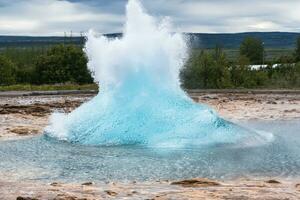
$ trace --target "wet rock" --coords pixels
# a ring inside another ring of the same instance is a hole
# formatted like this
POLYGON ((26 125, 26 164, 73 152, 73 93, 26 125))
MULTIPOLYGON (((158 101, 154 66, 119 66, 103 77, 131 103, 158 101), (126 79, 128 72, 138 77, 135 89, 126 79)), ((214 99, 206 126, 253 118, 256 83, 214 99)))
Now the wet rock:
POLYGON ((77 197, 64 194, 59 194, 52 200, 87 200, 87 198, 77 198, 77 197))
POLYGON ((209 99, 216 100, 218 99, 216 96, 212 95, 206 95, 201 98, 205 99, 209 99))
POLYGON ((17 200, 39 200, 37 198, 25 197, 20 196, 15 199, 17 200))
POLYGON ((54 182, 49 184, 52 186, 61 186, 61 184, 57 182, 54 182))
POLYGON ((277 104, 277 102, 273 101, 267 101, 267 104, 277 104))
POLYGON ((61 191, 59 189, 52 188, 50 189, 46 190, 48 191, 57 192, 61 191))
POLYGON ((26 127, 18 127, 10 129, 9 128, 10 132, 20 135, 38 134, 36 133, 38 133, 38 130, 26 127))
POLYGON ((93 182, 84 182, 86 183, 82 183, 82 185, 89 186, 89 185, 93 185, 93 182))
POLYGON ((23 114, 37 116, 44 116, 49 113, 50 113, 50 111, 49 107, 42 105, 6 105, 1 107, 0 108, 0 114, 23 114))
POLYGON ((10 129, 10 131, 16 134, 22 135, 26 135, 30 134, 30 130, 27 128, 12 128, 14 129, 10 129))
POLYGON ((198 102, 199 100, 199 98, 197 97, 191 97, 193 101, 198 102))
POLYGON ((265 181, 266 183, 275 184, 280 184, 280 182, 274 179, 269 180, 265 181))
POLYGON ((111 190, 105 190, 104 192, 109 195, 111 196, 115 196, 119 193, 117 193, 111 190))
POLYGON ((203 178, 197 178, 195 179, 189 179, 180 181, 172 182, 171 185, 180 185, 184 187, 204 187, 217 186, 221 185, 221 184, 215 181, 203 178))
POLYGON ((289 113, 296 112, 298 111, 296 109, 292 109, 290 110, 284 110, 285 113, 289 113))
POLYGON ((8 104, 0 105, 0 114, 23 114, 35 116, 39 117, 43 117, 47 115, 53 111, 58 109, 66 112, 70 112, 71 111, 82 104, 84 102, 82 101, 69 101, 67 100, 63 102, 43 103, 38 103, 26 105, 10 105, 8 104))

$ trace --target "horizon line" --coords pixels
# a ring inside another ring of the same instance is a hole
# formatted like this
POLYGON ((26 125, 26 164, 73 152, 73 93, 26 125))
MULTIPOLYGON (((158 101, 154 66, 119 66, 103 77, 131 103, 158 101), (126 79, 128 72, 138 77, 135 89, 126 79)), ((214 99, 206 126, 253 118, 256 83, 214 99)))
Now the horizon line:
MULTIPOLYGON (((256 33, 285 33, 300 34, 300 32, 292 31, 248 31, 244 32, 217 32, 219 33, 213 32, 179 32, 177 33, 186 34, 209 34, 213 35, 228 34, 237 34, 256 33)), ((85 37, 83 33, 87 33, 85 32, 80 32, 78 33, 72 32, 72 34, 64 35, 42 35, 18 34, 1 34, 0 32, 0 37, 85 37)), ((101 33, 101 35, 110 35, 119 34, 123 34, 123 32, 112 32, 110 33, 101 33)), ((70 33, 71 33, 71 32, 67 32, 70 33)))

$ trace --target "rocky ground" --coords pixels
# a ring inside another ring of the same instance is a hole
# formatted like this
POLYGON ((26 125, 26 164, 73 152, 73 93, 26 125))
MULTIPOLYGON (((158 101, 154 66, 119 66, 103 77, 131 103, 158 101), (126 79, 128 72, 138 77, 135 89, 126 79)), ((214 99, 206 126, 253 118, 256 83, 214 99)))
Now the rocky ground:
POLYGON ((298 200, 300 197, 300 185, 296 182, 290 181, 264 180, 240 180, 220 182, 204 179, 192 179, 176 182, 146 182, 138 183, 134 182, 130 183, 108 183, 96 184, 89 182, 80 184, 68 183, 52 183, 48 184, 33 182, 24 182, 20 183, 10 182, 0 182, 0 190, 3 200, 17 199, 18 200, 38 200, 42 199, 61 200, 72 200, 117 199, 128 199, 132 200, 136 199, 151 200, 200 200, 202 199, 207 200, 211 199, 224 200, 247 200, 251 199, 260 200, 298 200))
POLYGON ((79 96, 71 95, 47 95, 45 96, 30 96, 8 97, 0 97, 0 135, 1 139, 14 139, 17 137, 22 136, 20 137, 30 136, 42 133, 44 127, 47 125, 50 114, 54 112, 69 112, 91 98, 92 98, 92 95, 77 95, 79 96))
MULTIPOLYGON (((93 97, 93 95, 81 94, 76 95, 56 95, 34 96, 4 97, 0 97, 0 137, 3 139, 11 139, 20 136, 29 136, 41 133, 44 127, 47 125, 49 116, 52 112, 69 112, 79 106, 79 105, 93 97)), ((240 93, 200 93, 191 95, 196 102, 207 104, 216 110, 222 117, 232 121, 251 120, 283 120, 300 119, 300 94, 262 94, 240 93)))
POLYGON ((270 94, 266 93, 262 94, 246 93, 227 93, 209 94, 202 93, 198 94, 192 94, 192 98, 197 102, 198 102, 210 105, 212 107, 224 118, 235 121, 244 120, 283 120, 300 119, 300 94, 275 94, 270 94))
MULTIPOLYGON (((113 183, 101 184, 87 183, 83 184, 77 183, 47 183, 33 182, 12 180, 7 176, 0 176, 0 199, 7 200, 19 198, 19 200, 42 199, 68 200, 79 199, 161 199, 254 199, 300 199, 300 179, 299 183, 295 180, 271 180, 266 179, 256 180, 238 180, 223 182, 218 182, 202 179, 192 180, 188 180, 171 184, 171 182, 139 183, 113 183)), ((0 140, 17 139, 21 139, 43 133, 43 128, 47 125, 49 116, 53 112, 69 112, 79 106, 79 105, 93 97, 93 95, 84 94, 70 95, 14 96, 0 96, 0 140)), ((300 93, 261 94, 245 93, 194 93, 190 95, 196 102, 208 104, 213 108, 223 117, 232 121, 251 120, 285 120, 300 119, 300 93)))

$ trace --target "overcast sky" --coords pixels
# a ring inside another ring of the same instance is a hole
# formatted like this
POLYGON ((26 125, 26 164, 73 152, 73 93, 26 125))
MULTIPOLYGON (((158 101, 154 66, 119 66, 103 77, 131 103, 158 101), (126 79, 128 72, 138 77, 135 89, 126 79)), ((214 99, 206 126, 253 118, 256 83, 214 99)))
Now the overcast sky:
MULTIPOLYGON (((141 0, 144 6, 149 13, 158 17, 169 16, 172 20, 176 31, 187 32, 208 32, 213 33, 259 31, 281 31, 300 32, 300 0, 141 0)), ((121 32, 125 17, 125 7, 127 0, 0 0, 0 35, 63 35, 71 30, 75 34, 92 28, 101 33, 106 33, 121 32)))

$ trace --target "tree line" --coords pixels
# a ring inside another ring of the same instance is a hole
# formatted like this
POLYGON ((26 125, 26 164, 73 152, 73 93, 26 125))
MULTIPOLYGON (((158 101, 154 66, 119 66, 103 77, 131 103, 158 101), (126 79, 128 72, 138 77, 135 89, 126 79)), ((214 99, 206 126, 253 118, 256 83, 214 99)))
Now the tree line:
MULTIPOLYGON (((183 88, 190 89, 211 89, 234 88, 300 88, 300 37, 296 43, 296 48, 293 55, 285 55, 271 61, 266 62, 264 44, 259 38, 249 37, 244 39, 240 46, 239 55, 234 61, 228 59, 227 55, 219 45, 212 51, 202 50, 200 51, 192 50, 190 56, 182 70, 180 75, 183 88), (265 63, 264 67, 253 69, 253 65, 261 65, 265 63)), ((64 44, 47 47, 18 49, 19 48, 8 48, 0 52, 0 85, 25 84, 33 84, 37 85, 46 84, 61 84, 70 83, 83 84, 92 83, 93 79, 90 72, 87 68, 87 58, 80 45, 64 44)))
POLYGON ((187 62, 180 74, 183 87, 189 89, 211 89, 234 88, 300 88, 300 38, 298 38, 296 48, 293 55, 282 56, 268 63, 265 62, 265 51, 263 42, 258 38, 249 37, 244 39, 240 46, 238 58, 234 61, 229 61, 221 47, 217 46, 213 52, 208 52, 204 50, 198 52, 194 52, 187 62))
POLYGON ((0 53, 0 85, 25 84, 51 84, 70 83, 83 84, 92 83, 93 79, 90 72, 87 68, 87 57, 80 46, 70 44, 66 45, 61 44, 52 46, 46 49, 42 48, 33 49, 35 48, 15 49, 17 48, 7 49, 0 53))

